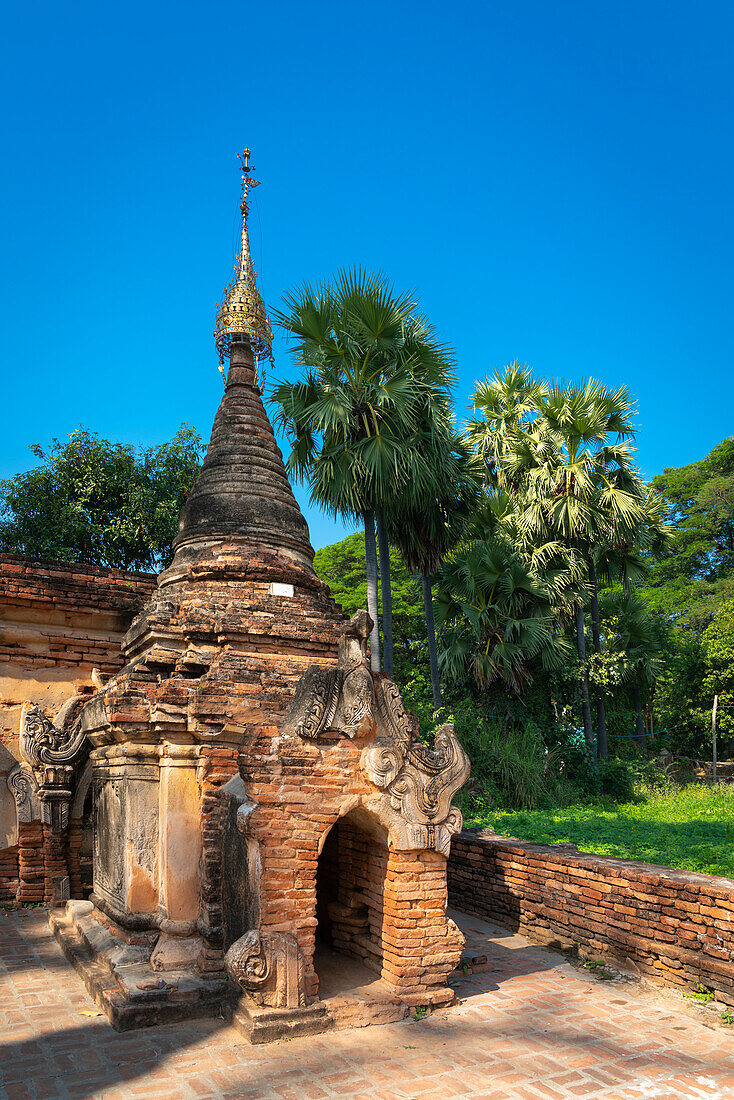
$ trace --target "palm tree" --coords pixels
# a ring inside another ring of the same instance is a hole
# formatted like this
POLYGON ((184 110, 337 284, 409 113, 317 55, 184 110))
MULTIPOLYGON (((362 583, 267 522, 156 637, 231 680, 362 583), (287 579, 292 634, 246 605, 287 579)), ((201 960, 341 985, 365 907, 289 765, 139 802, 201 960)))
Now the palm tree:
POLYGON ((480 481, 475 454, 460 436, 455 433, 446 408, 443 418, 427 418, 423 425, 422 437, 418 445, 432 472, 432 483, 424 495, 399 502, 389 514, 390 537, 411 573, 420 575, 425 614, 434 710, 438 710, 443 704, 437 654, 432 592, 432 578, 442 564, 447 553, 459 541, 478 503, 480 481))
MULTIPOLYGON (((634 435, 632 401, 626 389, 608 389, 593 379, 577 386, 564 383, 553 383, 537 400, 538 417, 515 442, 506 460, 511 474, 522 484, 523 494, 519 524, 529 542, 559 541, 584 562, 588 576, 594 651, 601 652, 596 569, 597 548, 631 536, 640 524, 641 504, 638 482, 631 470, 627 440, 634 435)), ((592 749, 593 740, 585 634, 583 592, 579 592, 575 609, 577 648, 581 672, 582 709, 586 741, 592 749)), ((597 756, 604 759, 608 754, 603 690, 597 685, 597 756)))
POLYGON ((628 594, 617 589, 606 593, 603 602, 603 616, 608 625, 609 644, 611 650, 624 655, 625 661, 624 676, 631 688, 636 718, 635 740, 641 748, 645 748, 645 732, 642 702, 642 690, 650 691, 663 666, 663 657, 665 644, 660 622, 650 615, 642 598, 635 593, 628 594))
POLYGON ((491 486, 508 487, 508 456, 512 451, 520 433, 525 431, 538 414, 538 402, 545 392, 545 383, 534 378, 529 368, 514 360, 490 379, 477 383, 472 399, 475 416, 468 421, 465 436, 484 464, 487 482, 491 486))
POLYGON ((502 535, 489 535, 468 542, 446 560, 436 577, 436 602, 439 620, 447 627, 442 633, 441 667, 451 678, 458 679, 469 669, 480 689, 484 689, 498 679, 518 693, 532 678, 533 665, 539 660, 545 670, 559 668, 568 655, 568 644, 554 621, 552 593, 540 577, 534 575, 516 548, 502 535))
MULTIPOLYGON (((446 399, 453 376, 453 361, 448 349, 438 342, 434 331, 419 311, 414 294, 397 295, 382 274, 360 270, 340 271, 332 285, 305 285, 285 297, 283 311, 273 311, 273 318, 294 342, 296 355, 306 371, 298 382, 279 381, 270 398, 278 407, 276 422, 289 436, 292 448, 286 464, 291 474, 309 485, 311 500, 338 517, 362 519, 365 531, 368 609, 375 625, 371 637, 371 668, 380 670, 377 564, 374 521, 384 525, 384 514, 398 498, 426 492, 432 473, 413 442, 420 419, 446 399)), ((388 669, 392 664, 388 549, 383 555, 383 612, 388 625, 388 669)))

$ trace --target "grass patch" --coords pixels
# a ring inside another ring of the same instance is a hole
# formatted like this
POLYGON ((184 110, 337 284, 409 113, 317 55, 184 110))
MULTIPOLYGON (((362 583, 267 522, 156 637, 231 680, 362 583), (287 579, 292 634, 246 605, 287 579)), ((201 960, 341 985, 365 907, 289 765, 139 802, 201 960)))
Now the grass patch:
POLYGON ((524 810, 493 810, 468 816, 466 825, 489 826, 499 834, 542 843, 573 842, 582 851, 644 861, 675 868, 734 878, 734 785, 704 786, 695 783, 660 792, 641 789, 637 800, 613 805, 608 802, 578 803, 559 808, 524 810))

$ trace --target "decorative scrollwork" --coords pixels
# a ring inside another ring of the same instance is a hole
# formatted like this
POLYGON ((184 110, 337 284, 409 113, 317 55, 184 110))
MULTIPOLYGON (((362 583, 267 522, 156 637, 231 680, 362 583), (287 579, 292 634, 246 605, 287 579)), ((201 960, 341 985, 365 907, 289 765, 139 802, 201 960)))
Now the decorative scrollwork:
POLYGON ((328 732, 343 733, 351 738, 366 736, 375 728, 375 696, 372 676, 366 665, 366 643, 372 623, 366 612, 358 612, 344 628, 339 645, 339 666, 333 669, 313 668, 306 671, 298 684, 293 702, 281 727, 281 733, 314 739, 328 732))
MULTIPOLYGON (((65 705, 62 709, 65 724, 58 728, 43 712, 38 706, 26 702, 21 710, 20 727, 20 749, 23 756, 33 768, 39 768, 46 764, 67 764, 73 762, 85 746, 85 734, 80 729, 72 733, 70 729, 71 721, 84 702, 79 698, 77 706, 65 705)), ((75 705, 78 701, 74 699, 70 702, 75 705)))
POLYGON ((436 733, 434 750, 422 745, 412 747, 402 771, 388 788, 392 805, 413 822, 421 824, 433 824, 446 820, 450 811, 452 798, 469 776, 469 761, 454 733, 453 725, 446 724, 436 733))
POLYGON ((40 819, 41 815, 40 804, 38 798, 38 786, 33 772, 26 765, 19 764, 7 775, 7 784, 15 800, 17 816, 19 823, 29 822, 40 819))
POLYGON ((469 761, 449 723, 437 732, 432 748, 419 742, 416 722, 406 709, 396 684, 383 676, 373 676, 366 662, 366 647, 373 620, 362 610, 344 627, 340 641, 337 669, 309 669, 301 678, 290 710, 280 732, 312 739, 331 731, 367 738, 374 732, 376 737, 365 745, 360 760, 362 771, 382 794, 365 802, 389 828, 393 842, 405 849, 433 848, 448 855, 451 837, 462 825, 461 813, 452 805, 453 797, 469 776, 469 761))
POLYGON ((309 669, 303 676, 299 682, 293 702, 282 728, 282 732, 288 732, 309 739, 315 739, 332 724, 339 701, 343 682, 343 674, 341 669, 326 670, 322 669, 309 669))
POLYGON ((22 755, 31 767, 40 805, 41 821, 50 826, 53 834, 62 834, 68 828, 70 803, 76 762, 80 759, 87 744, 85 733, 80 728, 77 721, 84 699, 80 696, 74 696, 66 702, 59 712, 55 722, 48 718, 38 706, 25 702, 21 711, 19 744, 22 755))
POLYGON ((232 944, 225 956, 225 964, 230 977, 259 1004, 274 1008, 301 1007, 305 1005, 304 962, 296 937, 290 933, 267 933, 252 929, 232 944))

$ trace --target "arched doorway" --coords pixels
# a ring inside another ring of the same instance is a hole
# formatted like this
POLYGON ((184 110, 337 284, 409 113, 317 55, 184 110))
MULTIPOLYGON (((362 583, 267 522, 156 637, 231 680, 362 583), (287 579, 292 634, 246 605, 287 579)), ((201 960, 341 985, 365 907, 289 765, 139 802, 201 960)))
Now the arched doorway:
POLYGON ((364 811, 356 810, 337 821, 327 836, 318 860, 316 884, 317 902, 316 908, 317 926, 314 966, 319 978, 320 997, 324 998, 372 983, 383 974, 384 890, 388 859, 386 836, 380 824, 364 811))

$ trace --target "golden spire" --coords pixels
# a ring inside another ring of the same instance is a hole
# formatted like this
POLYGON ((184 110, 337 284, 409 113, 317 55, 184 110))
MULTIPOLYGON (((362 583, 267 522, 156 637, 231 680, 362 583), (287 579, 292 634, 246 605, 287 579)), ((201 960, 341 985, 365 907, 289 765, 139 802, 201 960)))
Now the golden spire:
POLYGON ((262 299, 257 288, 250 250, 247 222, 248 212, 248 197, 250 189, 259 185, 259 181, 251 177, 252 168, 249 162, 250 150, 246 148, 238 157, 242 176, 242 200, 240 206, 242 221, 240 249, 234 275, 225 289, 222 305, 216 304, 215 343, 219 354, 220 370, 224 377, 223 360, 230 357, 232 343, 249 340, 255 361, 269 359, 272 363, 272 332, 262 299))

